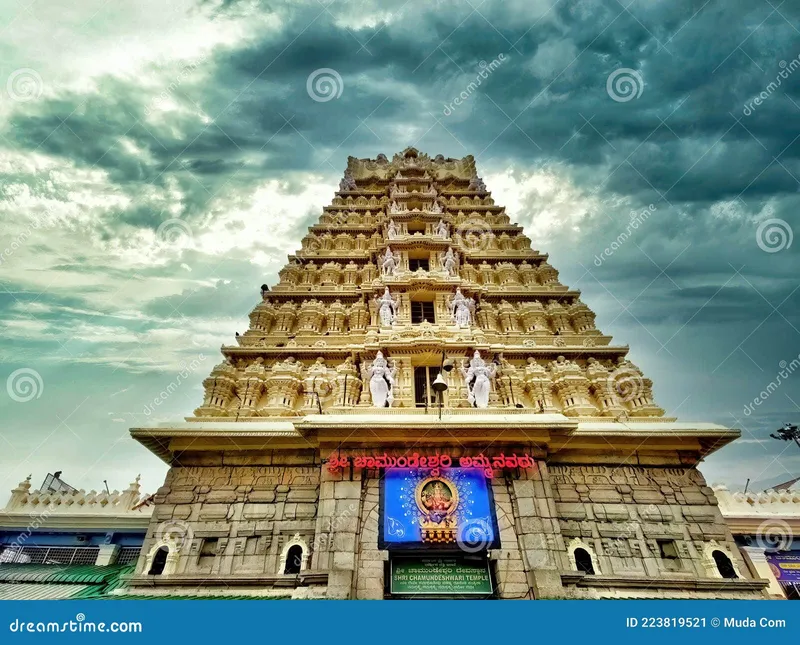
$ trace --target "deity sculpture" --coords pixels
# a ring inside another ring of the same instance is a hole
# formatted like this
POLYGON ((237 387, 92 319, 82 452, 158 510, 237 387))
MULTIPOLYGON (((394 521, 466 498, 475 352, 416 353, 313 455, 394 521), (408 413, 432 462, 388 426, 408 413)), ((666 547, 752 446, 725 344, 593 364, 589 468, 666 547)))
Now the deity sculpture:
POLYGON ((477 174, 474 174, 469 183, 468 190, 473 190, 481 192, 486 192, 486 186, 481 177, 477 176, 477 174))
POLYGON ((388 287, 386 287, 383 296, 379 298, 376 298, 379 312, 379 316, 382 326, 392 326, 396 321, 396 316, 398 307, 398 303, 391 295, 388 287))
POLYGON ((447 223, 440 219, 434 230, 434 235, 448 239, 449 237, 449 228, 447 223))
POLYGON ((390 204, 390 212, 391 214, 395 214, 403 212, 403 209, 400 207, 396 201, 392 201, 390 204))
POLYGON ((475 309, 475 303, 474 299, 465 297, 461 292, 460 288, 457 288, 455 294, 451 299, 449 305, 452 319, 455 324, 461 326, 469 326, 473 320, 475 309))
POLYGON ((399 232, 399 228, 394 221, 390 219, 389 223, 387 227, 387 236, 389 240, 394 240, 398 238, 399 232))
POLYGON ((440 259, 441 265, 449 277, 458 277, 458 258, 451 246, 446 253, 440 253, 440 259))
POLYGON ((493 363, 487 366, 484 360, 480 357, 480 353, 476 350, 467 371, 462 366, 461 370, 468 388, 468 402, 475 407, 480 408, 487 408, 488 406, 492 378, 494 379, 496 372, 496 367, 493 363))
POLYGON ((435 200, 430 208, 430 212, 435 214, 439 214, 443 212, 441 205, 437 202, 435 200))
POLYGON ((350 170, 346 168, 343 179, 340 181, 339 190, 342 191, 353 191, 357 190, 356 182, 355 181, 350 170))
POLYGON ((400 253, 393 253, 388 246, 381 261, 381 272, 384 277, 391 277, 395 275, 400 266, 400 253))
POLYGON ((396 369, 390 369, 381 351, 378 351, 377 355, 367 373, 369 377, 369 385, 373 406, 377 408, 391 407, 394 399, 393 392, 395 381, 395 375, 396 369))

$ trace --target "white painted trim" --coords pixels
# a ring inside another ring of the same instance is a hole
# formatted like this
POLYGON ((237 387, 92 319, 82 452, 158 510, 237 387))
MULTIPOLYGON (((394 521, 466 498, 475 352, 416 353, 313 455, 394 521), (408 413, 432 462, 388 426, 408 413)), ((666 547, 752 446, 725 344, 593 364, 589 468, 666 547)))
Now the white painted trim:
POLYGON ((307 566, 309 554, 309 548, 306 542, 296 533, 291 540, 284 545, 279 562, 279 566, 277 572, 278 575, 284 575, 289 550, 294 546, 300 546, 302 550, 301 563, 300 570, 303 571, 307 569, 307 566))

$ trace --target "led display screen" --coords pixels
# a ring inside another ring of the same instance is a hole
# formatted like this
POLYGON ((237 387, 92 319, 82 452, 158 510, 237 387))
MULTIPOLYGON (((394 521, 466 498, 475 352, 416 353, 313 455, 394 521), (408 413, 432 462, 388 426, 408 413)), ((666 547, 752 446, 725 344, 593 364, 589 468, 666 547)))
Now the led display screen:
POLYGON ((457 468, 436 469, 414 468, 386 468, 382 485, 381 506, 381 519, 379 539, 382 548, 431 548, 476 553, 499 547, 499 535, 490 483, 481 468, 457 468))

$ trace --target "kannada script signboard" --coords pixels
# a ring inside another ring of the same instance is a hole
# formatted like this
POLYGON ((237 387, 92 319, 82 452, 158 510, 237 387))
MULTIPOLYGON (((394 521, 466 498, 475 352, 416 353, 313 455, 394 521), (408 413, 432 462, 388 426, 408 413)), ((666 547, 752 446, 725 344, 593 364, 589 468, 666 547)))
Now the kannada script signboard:
POLYGON ((776 578, 780 582, 800 582, 800 552, 793 551, 789 552, 783 552, 765 555, 772 571, 776 578))
POLYGON ((487 561, 469 561, 458 558, 440 557, 431 557, 409 558, 392 558, 391 565, 391 581, 390 590, 392 594, 405 595, 491 595, 492 585, 487 561))

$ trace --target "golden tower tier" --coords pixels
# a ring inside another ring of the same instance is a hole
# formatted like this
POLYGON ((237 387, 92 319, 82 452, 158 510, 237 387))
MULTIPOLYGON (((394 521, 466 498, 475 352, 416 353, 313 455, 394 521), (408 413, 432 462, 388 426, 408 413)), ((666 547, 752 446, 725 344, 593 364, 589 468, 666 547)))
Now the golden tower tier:
POLYGON ((303 597, 364 598, 480 595, 504 598, 577 597, 757 597, 766 583, 753 579, 696 465, 705 456, 738 436, 738 432, 713 424, 676 422, 653 402, 652 381, 626 358, 628 350, 595 328, 595 315, 575 291, 560 283, 556 269, 495 201, 477 172, 473 156, 448 160, 409 148, 391 158, 350 159, 337 193, 280 273, 277 286, 264 286, 246 332, 222 348, 223 360, 204 381, 203 403, 183 422, 132 430, 132 435, 171 465, 132 585, 163 593, 240 594, 303 597))

